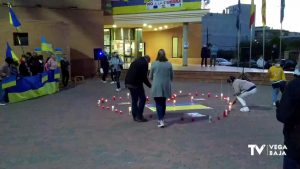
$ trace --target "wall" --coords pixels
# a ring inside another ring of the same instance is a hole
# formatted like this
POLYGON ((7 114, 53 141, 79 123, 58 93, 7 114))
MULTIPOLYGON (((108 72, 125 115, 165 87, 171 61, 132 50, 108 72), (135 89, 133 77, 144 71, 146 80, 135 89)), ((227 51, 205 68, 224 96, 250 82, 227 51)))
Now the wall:
MULTIPOLYGON (((96 63, 93 59, 93 48, 103 46, 103 16, 102 11, 90 10, 66 9, 31 8, 13 7, 14 10, 22 25, 19 32, 28 32, 29 36, 29 46, 24 48, 25 51, 31 51, 35 48, 40 46, 40 39, 42 35, 45 36, 48 42, 53 44, 54 47, 61 47, 66 54, 71 57, 72 75, 78 75, 93 76, 96 71, 96 63)), ((13 46, 12 39, 12 33, 16 30, 9 24, 8 17, 8 9, 5 7, 0 7, 0 23, 1 27, 0 34, 1 39, 0 44, 0 56, 5 56, 6 45, 5 44, 7 40, 10 43, 16 54, 20 56, 23 51, 18 47, 13 46)), ((1 59, 3 63, 3 59, 1 59)))
MULTIPOLYGON (((182 27, 176 27, 178 28, 167 29, 169 30, 157 31, 147 31, 143 32, 143 40, 146 44, 146 53, 150 56, 152 61, 156 59, 157 53, 160 48, 164 49, 169 60, 173 63, 178 64, 182 64, 182 58, 176 58, 172 58, 172 37, 178 37, 179 41, 179 48, 178 53, 180 57, 182 56, 182 27)), ((191 22, 189 25, 188 41, 189 39, 188 59, 189 57, 188 62, 190 64, 200 63, 197 58, 200 58, 201 46, 201 25, 197 23, 192 24, 191 22)))

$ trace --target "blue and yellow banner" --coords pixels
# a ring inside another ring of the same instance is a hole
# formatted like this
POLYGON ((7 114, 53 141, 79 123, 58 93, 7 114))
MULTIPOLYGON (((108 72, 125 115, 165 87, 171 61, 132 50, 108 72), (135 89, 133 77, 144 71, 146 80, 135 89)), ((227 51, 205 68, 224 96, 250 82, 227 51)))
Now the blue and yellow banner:
POLYGON ((149 0, 145 1, 141 0, 130 0, 126 2, 122 1, 113 1, 112 4, 112 12, 114 15, 127 14, 148 13, 166 12, 179 11, 193 10, 197 10, 201 9, 201 0, 149 0))
POLYGON ((22 77, 16 80, 15 81, 15 85, 7 88, 6 89, 8 96, 9 103, 13 103, 22 101, 38 97, 55 93, 59 91, 59 85, 58 80, 54 79, 55 75, 54 74, 55 71, 48 71, 38 75, 26 77, 22 77))
POLYGON ((5 89, 11 87, 16 86, 16 76, 8 76, 10 77, 6 77, 2 79, 2 87, 1 85, 2 89, 5 89))

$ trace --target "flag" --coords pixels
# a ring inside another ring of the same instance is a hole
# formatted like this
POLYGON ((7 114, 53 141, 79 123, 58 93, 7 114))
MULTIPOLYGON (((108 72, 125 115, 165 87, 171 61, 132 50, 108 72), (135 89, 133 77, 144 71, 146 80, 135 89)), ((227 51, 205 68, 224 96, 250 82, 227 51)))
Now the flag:
POLYGON ((54 72, 54 78, 56 79, 60 79, 61 72, 60 69, 55 69, 54 72))
POLYGON ((266 0, 262 0, 262 7, 261 11, 262 17, 262 22, 263 26, 266 26, 266 0))
POLYGON ((3 78, 2 81, 2 87, 1 85, 2 89, 5 89, 11 87, 16 86, 16 76, 11 75, 11 76, 3 78))
POLYGON ((12 25, 16 28, 20 27, 21 25, 21 24, 14 12, 11 7, 11 5, 9 5, 9 14, 10 24, 12 25))
POLYGON ((281 24, 283 22, 284 16, 285 4, 285 0, 281 0, 281 7, 280 20, 281 24))
POLYGON ((51 44, 47 43, 46 38, 43 36, 42 35, 41 42, 41 50, 43 51, 50 52, 54 52, 51 44))
POLYGON ((20 60, 13 51, 8 43, 7 43, 6 58, 12 58, 14 61, 19 63, 19 59, 20 60))
POLYGON ((254 0, 251 0, 251 4, 250 15, 250 19, 249 28, 253 27, 251 26, 254 25, 255 21, 255 9, 254 0))
POLYGON ((237 16, 236 25, 237 30, 241 29, 240 28, 240 20, 241 6, 240 0, 238 0, 238 6, 236 12, 237 16))

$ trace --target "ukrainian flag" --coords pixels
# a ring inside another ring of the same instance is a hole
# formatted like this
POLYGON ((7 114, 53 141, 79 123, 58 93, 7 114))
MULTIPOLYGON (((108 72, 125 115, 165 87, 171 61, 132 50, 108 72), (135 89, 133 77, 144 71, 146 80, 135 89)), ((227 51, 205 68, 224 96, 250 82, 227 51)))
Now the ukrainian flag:
POLYGON ((48 73, 47 72, 43 72, 42 74, 41 72, 41 79, 42 83, 44 83, 48 81, 48 73))
POLYGON ((54 79, 60 79, 61 75, 61 73, 60 69, 55 69, 54 72, 54 79))
POLYGON ((12 25, 16 28, 20 27, 21 25, 21 24, 14 12, 11 7, 11 5, 9 5, 9 14, 10 24, 12 25))
POLYGON ((51 44, 47 43, 46 38, 43 36, 42 35, 41 42, 41 49, 42 51, 51 52, 53 53, 54 52, 51 44))
POLYGON ((11 87, 16 86, 16 76, 8 76, 10 77, 3 78, 2 81, 2 89, 5 89, 11 87))
POLYGON ((6 57, 7 58, 12 58, 14 61, 19 63, 19 59, 20 60, 13 51, 10 46, 8 42, 7 44, 6 57))

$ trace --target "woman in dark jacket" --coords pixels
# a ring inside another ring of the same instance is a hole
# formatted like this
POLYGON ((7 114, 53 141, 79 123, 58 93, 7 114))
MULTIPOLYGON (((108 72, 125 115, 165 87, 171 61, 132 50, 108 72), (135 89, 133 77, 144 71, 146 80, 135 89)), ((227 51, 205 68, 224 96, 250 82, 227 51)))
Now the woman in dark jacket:
POLYGON ((20 61, 19 70, 20 76, 24 77, 29 76, 30 76, 29 68, 28 68, 26 60, 26 56, 24 55, 23 54, 20 61))

